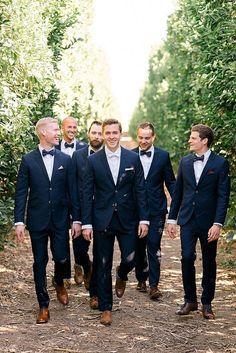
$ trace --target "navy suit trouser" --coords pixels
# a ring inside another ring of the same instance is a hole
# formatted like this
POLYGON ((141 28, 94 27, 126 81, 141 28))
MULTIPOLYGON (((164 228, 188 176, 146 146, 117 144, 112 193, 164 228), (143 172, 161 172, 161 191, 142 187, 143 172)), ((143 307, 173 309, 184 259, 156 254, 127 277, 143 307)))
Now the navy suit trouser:
POLYGON ((138 281, 146 281, 149 275, 149 285, 151 289, 159 284, 160 276, 161 254, 161 242, 165 220, 165 216, 161 215, 157 215, 155 216, 150 216, 149 220, 150 222, 149 229, 147 237, 143 238, 138 238, 137 242, 136 251, 136 262, 135 269, 136 277, 138 281), (146 248, 147 250, 147 256, 146 253, 146 248), (148 257, 148 262, 146 261, 148 257))
POLYGON ((48 307, 50 301, 47 289, 46 270, 47 265, 48 261, 48 241, 50 238, 50 245, 51 251, 55 265, 54 270, 55 271, 54 276, 55 281, 59 286, 63 286, 63 279, 65 278, 66 266, 66 261, 69 255, 68 252, 68 247, 69 237, 68 228, 64 230, 56 229, 51 222, 46 229, 42 231, 30 231, 30 235, 33 257, 34 258, 33 269, 34 278, 36 293, 38 301, 40 308, 48 307))
POLYGON ((216 277, 216 263, 217 241, 207 242, 208 233, 208 229, 201 228, 201 225, 198 224, 195 219, 191 219, 188 223, 181 227, 181 245, 182 257, 181 261, 182 267, 182 277, 185 296, 185 302, 193 303, 197 302, 196 283, 196 273, 195 269, 196 251, 196 245, 198 238, 200 242, 202 255, 202 265, 203 269, 202 284, 203 291, 201 297, 201 303, 205 305, 210 304, 214 298, 216 277))
POLYGON ((119 266, 118 275, 122 280, 128 280, 127 274, 134 268, 135 262, 135 248, 137 233, 137 226, 135 226, 128 231, 123 229, 120 224, 118 216, 115 211, 113 215, 112 220, 108 228, 103 231, 94 231, 94 235, 96 247, 97 275, 97 285, 98 293, 99 311, 112 310, 113 301, 112 288, 112 277, 111 273, 112 269, 114 246, 115 238, 117 239, 121 253, 121 261, 119 266))

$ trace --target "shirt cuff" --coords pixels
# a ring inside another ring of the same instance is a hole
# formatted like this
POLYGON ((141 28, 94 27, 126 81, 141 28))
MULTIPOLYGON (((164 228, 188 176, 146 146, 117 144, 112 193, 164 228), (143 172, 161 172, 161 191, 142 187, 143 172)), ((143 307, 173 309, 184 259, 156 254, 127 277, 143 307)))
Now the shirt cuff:
POLYGON ((150 223, 150 222, 146 220, 143 220, 138 223, 140 224, 144 224, 149 225, 150 223))
POLYGON ((73 221, 73 224, 81 224, 83 222, 79 221, 73 221))
POLYGON ((215 222, 212 224, 217 225, 221 227, 223 227, 223 224, 216 222, 215 222))
POLYGON ((15 226, 20 225, 24 226, 24 223, 22 222, 17 222, 14 224, 15 226))
POLYGON ((82 230, 85 229, 92 229, 92 225, 90 224, 86 225, 82 225, 82 230))
POLYGON ((167 219, 166 223, 169 224, 177 224, 177 220, 169 219, 167 219))

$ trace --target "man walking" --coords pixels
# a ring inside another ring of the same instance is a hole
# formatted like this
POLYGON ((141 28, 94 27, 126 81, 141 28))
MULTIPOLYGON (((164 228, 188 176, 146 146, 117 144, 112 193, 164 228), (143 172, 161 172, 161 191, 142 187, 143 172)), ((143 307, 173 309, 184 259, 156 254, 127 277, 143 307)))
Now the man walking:
POLYGON ((27 204, 27 227, 29 231, 34 261, 33 268, 35 287, 40 310, 36 322, 37 324, 46 323, 49 319, 49 297, 47 289, 46 272, 46 268, 48 260, 48 240, 50 237, 50 244, 53 258, 55 265, 55 287, 58 300, 64 305, 68 305, 68 295, 63 283, 66 273, 65 263, 69 256, 68 252, 70 212, 72 216, 72 235, 79 235, 81 231, 80 218, 80 209, 78 201, 76 197, 76 185, 71 165, 71 158, 63 153, 54 148, 58 141, 59 127, 56 119, 50 118, 43 118, 38 121, 36 125, 36 132, 39 139, 39 145, 37 149, 23 156, 19 170, 17 181, 15 199, 15 223, 17 240, 24 241, 24 219, 26 206, 27 204))
MULTIPOLYGON (((74 151, 79 150, 86 147, 87 144, 83 142, 76 139, 78 131, 78 127, 77 120, 70 115, 62 120, 61 129, 62 134, 62 138, 56 146, 56 148, 60 150, 64 153, 72 157, 74 151)), ((75 261, 74 268, 74 279, 76 284, 81 285, 83 281, 83 274, 79 265, 75 261)), ((71 260, 70 255, 66 263, 66 276, 64 280, 66 287, 70 287, 71 269, 71 260)), ((53 281, 54 284, 54 278, 53 281)), ((70 253, 70 248, 69 251, 70 253)))
POLYGON ((169 153, 160 148, 154 146, 153 144, 156 138, 154 126, 148 122, 144 122, 139 125, 137 129, 137 142, 139 147, 133 150, 138 153, 144 170, 145 184, 150 215, 149 219, 150 223, 149 229, 147 237, 137 239, 136 256, 136 262, 135 271, 138 282, 136 289, 142 292, 146 292, 146 281, 149 274, 150 299, 156 300, 162 295, 158 286, 160 278, 161 252, 161 240, 167 212, 167 200, 164 187, 168 190, 169 194, 172 195, 175 183, 175 178, 169 156, 169 153), (148 260, 147 264, 146 248, 147 248, 148 260))
POLYGON ((148 231, 148 214, 144 181, 142 166, 137 154, 131 151, 125 149, 120 146, 120 141, 122 129, 120 123, 115 119, 108 119, 103 122, 103 135, 105 146, 102 150, 94 154, 89 157, 84 179, 83 190, 83 209, 82 223, 83 235, 85 239, 90 240, 93 234, 96 243, 97 263, 98 270, 97 275, 98 294, 99 308, 102 312, 100 322, 105 325, 110 325, 112 321, 111 313, 112 307, 112 278, 111 274, 113 258, 114 242, 116 237, 118 241, 121 253, 121 260, 120 264, 117 268, 116 284, 115 286, 116 294, 120 299, 123 295, 125 290, 128 273, 134 268, 135 260, 135 248, 137 233, 141 237, 146 236, 148 231))
MULTIPOLYGON (((96 272, 97 271, 95 243, 93 243, 93 267, 88 254, 89 249, 90 241, 86 239, 82 235, 73 238, 73 246, 75 261, 78 267, 77 271, 81 276, 84 283, 85 288, 90 291, 90 307, 97 310, 98 306, 96 272)), ((78 184, 79 198, 82 204, 83 180, 86 176, 85 171, 88 156, 100 150, 103 144, 102 127, 102 122, 95 120, 91 124, 88 130, 88 137, 89 145, 82 149, 75 151, 72 157, 72 162, 78 184)))
POLYGON ((172 198, 168 222, 168 233, 171 238, 176 238, 176 227, 177 219, 181 229, 180 238, 181 236, 182 264, 182 276, 184 291, 184 303, 176 313, 178 315, 187 315, 192 311, 198 310, 198 306, 196 290, 195 266, 194 265, 196 258, 196 243, 199 238, 202 254, 202 263, 203 269, 202 286, 203 290, 201 295, 202 311, 204 319, 215 319, 211 304, 214 298, 216 277, 216 264, 217 242, 220 232, 225 220, 229 200, 230 186, 228 162, 222 157, 211 151, 210 147, 213 141, 213 131, 207 125, 199 124, 192 127, 189 142, 190 150, 192 153, 182 158, 180 162, 176 184, 172 198))

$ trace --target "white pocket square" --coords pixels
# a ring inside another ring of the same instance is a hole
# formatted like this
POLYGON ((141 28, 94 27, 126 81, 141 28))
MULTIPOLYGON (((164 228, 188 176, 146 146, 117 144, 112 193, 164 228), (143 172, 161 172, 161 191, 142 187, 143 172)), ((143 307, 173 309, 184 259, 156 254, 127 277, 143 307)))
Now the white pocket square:
POLYGON ((131 168, 125 168, 125 171, 130 171, 134 170, 134 167, 129 167, 131 168))
POLYGON ((61 165, 58 169, 59 170, 63 170, 65 168, 61 165))

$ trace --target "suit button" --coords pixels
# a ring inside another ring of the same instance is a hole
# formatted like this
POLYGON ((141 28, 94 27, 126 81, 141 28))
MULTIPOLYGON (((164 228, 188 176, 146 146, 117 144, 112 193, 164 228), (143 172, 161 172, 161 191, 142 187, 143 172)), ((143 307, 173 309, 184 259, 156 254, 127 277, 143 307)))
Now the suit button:
POLYGON ((48 201, 49 205, 51 202, 52 201, 48 201))
POLYGON ((192 205, 195 205, 195 202, 193 202, 192 205))
POLYGON ((52 189, 50 186, 49 190, 51 191, 52 189))
POLYGON ((115 190, 115 193, 118 193, 118 190, 115 190))
POLYGON ((198 194, 198 190, 196 190, 195 193, 198 194))

